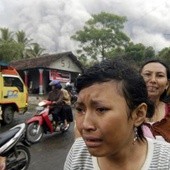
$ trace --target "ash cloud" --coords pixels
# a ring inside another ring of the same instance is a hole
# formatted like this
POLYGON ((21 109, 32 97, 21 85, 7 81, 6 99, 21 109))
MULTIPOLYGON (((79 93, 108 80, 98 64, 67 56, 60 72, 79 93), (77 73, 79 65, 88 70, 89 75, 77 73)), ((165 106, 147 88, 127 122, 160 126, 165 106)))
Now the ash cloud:
POLYGON ((77 42, 70 39, 70 36, 83 27, 85 22, 91 17, 91 14, 98 13, 102 11, 108 12, 112 12, 119 15, 126 16, 128 20, 125 26, 125 32, 129 35, 133 42, 138 43, 142 43, 147 46, 152 45, 156 50, 160 50, 165 47, 168 47, 170 43, 170 23, 169 21, 170 15, 169 11, 170 7, 170 2, 166 0, 159 0, 151 1, 145 0, 141 1, 137 0, 109 0, 105 1, 101 0, 43 0, 28 0, 30 1, 22 0, 0 0, 0 10, 1 16, 0 23, 0 27, 6 27, 13 31, 24 30, 29 38, 32 38, 34 41, 39 43, 43 47, 50 53, 57 52, 72 51, 74 52, 78 46, 77 42))

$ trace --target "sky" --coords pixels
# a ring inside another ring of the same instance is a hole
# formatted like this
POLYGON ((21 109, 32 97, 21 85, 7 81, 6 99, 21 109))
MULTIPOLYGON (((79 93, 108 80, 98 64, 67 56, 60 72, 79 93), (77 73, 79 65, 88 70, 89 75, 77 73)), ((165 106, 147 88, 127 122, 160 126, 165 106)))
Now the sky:
POLYGON ((76 33, 75 32, 83 28, 86 21, 90 18, 92 14, 96 14, 102 12, 102 11, 122 16, 126 16, 127 20, 124 30, 134 43, 142 43, 146 46, 151 46, 157 51, 170 46, 170 1, 168 0, 121 0, 35 0, 0 0, 0 28, 9 28, 9 30, 14 32, 20 30, 24 30, 28 38, 32 38, 35 42, 39 43, 44 49, 45 47, 47 53, 57 53, 69 51, 75 52, 78 47, 78 43, 74 41, 69 37, 76 33))

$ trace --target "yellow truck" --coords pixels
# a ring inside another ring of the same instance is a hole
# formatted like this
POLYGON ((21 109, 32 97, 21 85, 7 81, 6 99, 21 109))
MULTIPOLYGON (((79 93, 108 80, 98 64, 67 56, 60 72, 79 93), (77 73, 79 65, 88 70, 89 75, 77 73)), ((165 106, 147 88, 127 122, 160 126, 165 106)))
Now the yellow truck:
POLYGON ((0 121, 5 124, 9 124, 13 121, 15 112, 20 113, 24 113, 27 111, 28 103, 28 93, 27 88, 24 83, 18 72, 17 73, 16 69, 10 66, 3 64, 0 63, 0 121))

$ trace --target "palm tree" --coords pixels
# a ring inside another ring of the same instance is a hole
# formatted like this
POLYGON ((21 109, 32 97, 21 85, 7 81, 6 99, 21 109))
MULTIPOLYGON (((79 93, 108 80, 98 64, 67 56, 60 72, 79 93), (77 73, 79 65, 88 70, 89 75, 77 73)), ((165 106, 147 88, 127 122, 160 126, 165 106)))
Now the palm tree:
POLYGON ((25 32, 22 30, 17 32, 16 33, 16 38, 17 44, 18 42, 21 46, 22 50, 21 54, 22 52, 22 58, 26 58, 27 54, 27 50, 26 50, 30 45, 30 41, 31 43, 32 39, 28 39, 26 36, 25 32))
POLYGON ((14 40, 13 37, 13 32, 9 31, 9 29, 7 28, 0 28, 1 35, 0 39, 1 43, 2 41, 6 41, 9 42, 14 40))
POLYGON ((11 60, 12 59, 16 59, 18 57, 19 53, 19 46, 18 46, 13 38, 14 36, 13 32, 9 31, 9 29, 7 28, 0 28, 0 60, 3 61, 7 62, 11 60))
POLYGON ((32 45, 31 49, 27 49, 27 51, 26 49, 28 57, 33 58, 34 57, 38 57, 44 53, 42 52, 46 50, 45 49, 41 47, 38 43, 34 43, 30 44, 32 45))
POLYGON ((25 47, 30 45, 30 43, 32 40, 33 39, 29 39, 26 37, 26 33, 22 30, 17 32, 16 33, 16 41, 19 43, 21 43, 25 45, 25 47))

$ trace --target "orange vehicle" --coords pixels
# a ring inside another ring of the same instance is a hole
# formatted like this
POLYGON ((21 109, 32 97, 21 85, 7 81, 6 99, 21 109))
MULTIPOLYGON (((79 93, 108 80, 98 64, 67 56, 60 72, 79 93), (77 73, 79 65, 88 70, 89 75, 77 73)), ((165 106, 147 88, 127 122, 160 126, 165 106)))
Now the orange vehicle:
POLYGON ((16 69, 10 66, 6 65, 0 63, 0 118, 1 122, 5 124, 10 124, 13 120, 15 111, 16 112, 21 113, 25 113, 27 109, 28 105, 28 93, 27 88, 24 83, 18 72, 17 73, 16 69))

